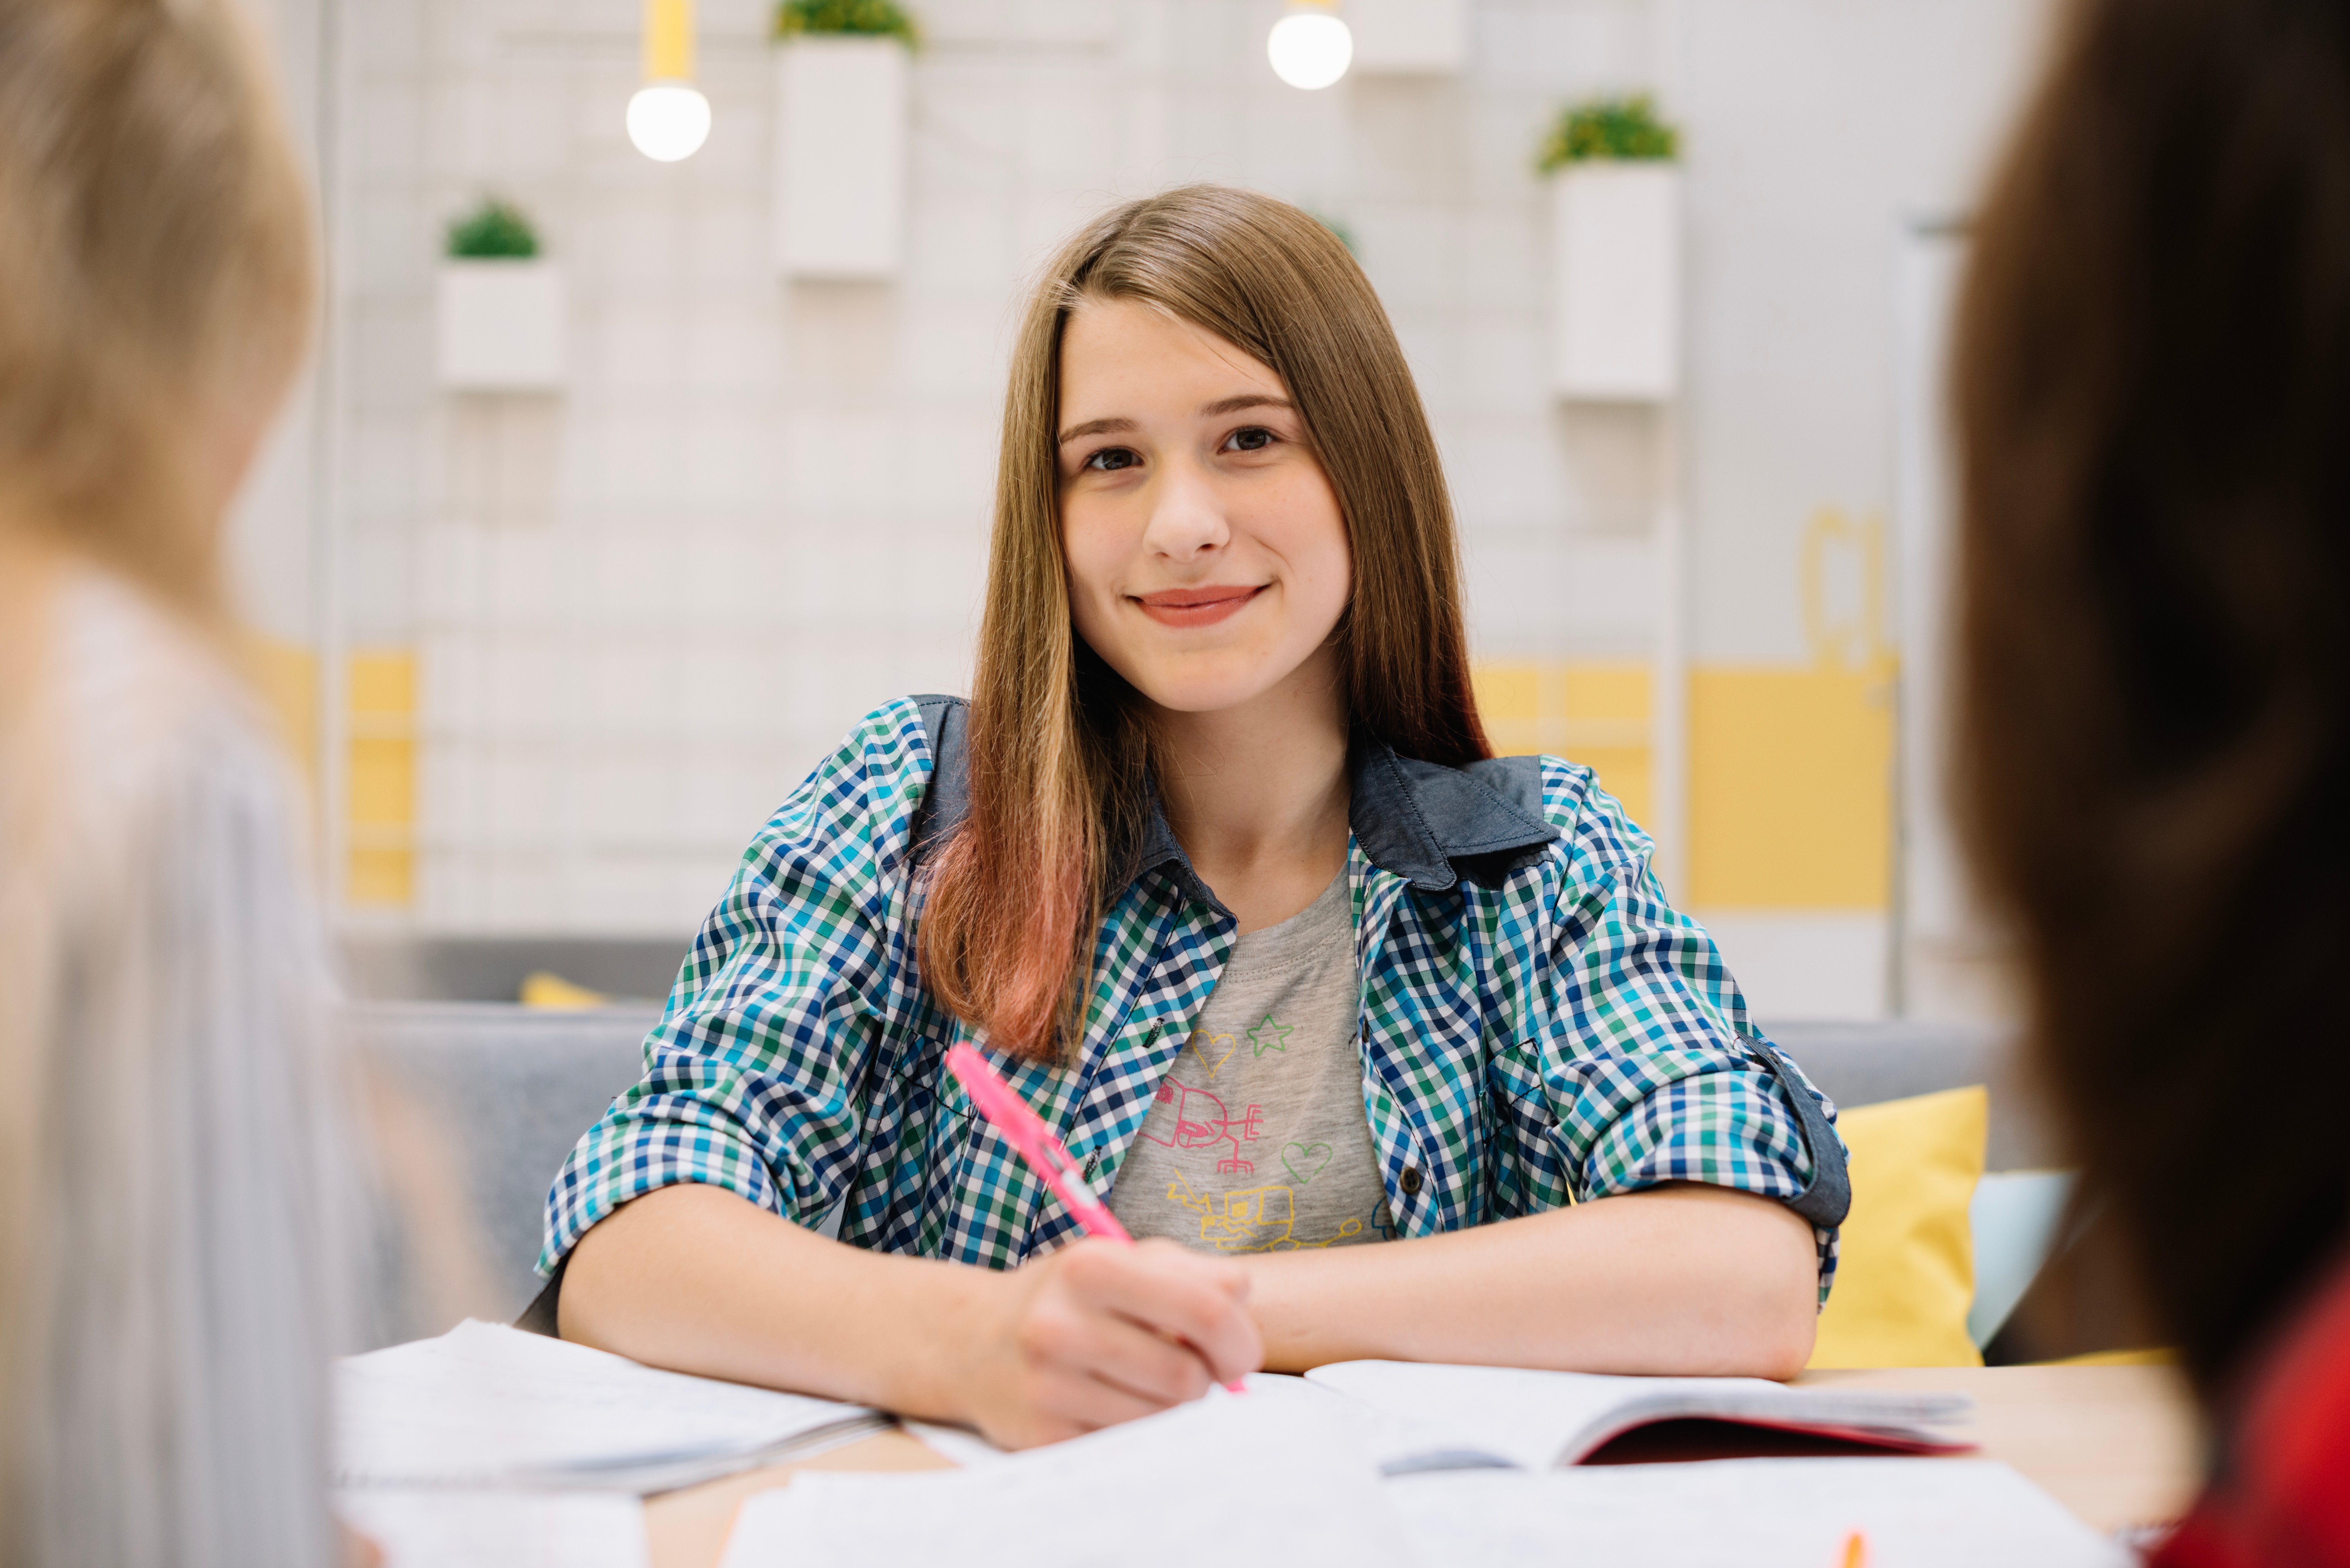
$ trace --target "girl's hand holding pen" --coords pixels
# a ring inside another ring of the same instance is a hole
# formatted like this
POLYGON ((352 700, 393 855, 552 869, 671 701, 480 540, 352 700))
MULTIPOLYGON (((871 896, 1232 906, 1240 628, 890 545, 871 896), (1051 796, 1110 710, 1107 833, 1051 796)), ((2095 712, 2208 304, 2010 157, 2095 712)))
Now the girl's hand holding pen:
POLYGON ((972 1325, 966 1374, 967 1420, 1001 1447, 1018 1449, 1064 1439, 1196 1399, 1213 1383, 1230 1383, 1261 1367, 1263 1351, 1257 1326, 1247 1309, 1248 1274, 1232 1261, 1196 1254, 1163 1238, 1131 1245, 1090 1239, 1078 1241, 997 1277, 983 1321, 972 1325))

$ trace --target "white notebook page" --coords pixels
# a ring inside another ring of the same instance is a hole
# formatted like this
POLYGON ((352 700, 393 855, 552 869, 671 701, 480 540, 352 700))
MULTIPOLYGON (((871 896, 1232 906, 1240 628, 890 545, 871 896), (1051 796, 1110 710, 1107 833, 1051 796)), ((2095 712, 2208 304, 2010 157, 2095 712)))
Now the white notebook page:
POLYGON ((630 1489, 634 1471, 728 1454, 758 1452, 836 1425, 879 1421, 876 1413, 852 1406, 653 1369, 619 1356, 511 1328, 469 1320, 445 1335, 345 1359, 336 1368, 338 1480, 345 1485, 484 1484, 525 1479, 553 1486, 597 1476, 614 1488, 630 1489))

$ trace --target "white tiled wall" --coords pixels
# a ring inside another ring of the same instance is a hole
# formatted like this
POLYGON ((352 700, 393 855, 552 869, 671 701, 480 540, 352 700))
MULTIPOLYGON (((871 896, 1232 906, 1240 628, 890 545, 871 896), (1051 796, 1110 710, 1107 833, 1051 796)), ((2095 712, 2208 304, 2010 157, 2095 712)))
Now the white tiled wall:
POLYGON ((418 646, 422 660, 420 924, 442 930, 682 931, 705 911, 751 830, 856 716, 893 694, 963 687, 983 570, 1003 357, 1024 276, 1068 230, 1108 202, 1191 179, 1240 182, 1298 202, 1349 230, 1413 359, 1449 460, 1467 535, 1476 640, 1487 655, 1638 651, 1649 561, 1638 528, 1648 437, 1638 421, 1573 428, 1543 388, 1542 188, 1530 161, 1543 124, 1565 98, 1652 79, 1648 0, 1479 0, 1468 78, 1358 78, 1315 95, 1279 85, 1262 54, 1276 0, 923 0, 914 73, 910 254, 897 284, 785 284, 771 271, 766 243, 773 72, 758 0, 703 0, 699 76, 716 117, 706 149, 681 165, 654 165, 627 146, 620 115, 636 77, 638 7, 629 0, 376 0, 352 8, 346 67, 344 525, 349 640, 418 646), (484 192, 510 196, 533 214, 572 292, 571 384, 559 398, 452 397, 431 380, 431 282, 442 224, 484 192))
MULTIPOLYGON (((768 260, 773 71, 764 0, 702 0, 699 78, 716 114, 709 145, 681 165, 654 165, 627 146, 621 113, 639 73, 637 0, 340 0, 340 33, 317 26, 322 0, 260 0, 290 58, 295 114, 330 172, 338 304, 324 440, 299 418, 282 434, 239 524, 240 576, 260 624, 286 639, 317 638, 315 540, 333 538, 345 643, 419 648, 423 671, 418 924, 432 929, 681 933, 705 912, 749 833, 849 722, 889 695, 963 685, 982 571, 1003 355, 1024 275, 1070 228, 1108 202, 1192 179, 1246 182, 1343 224, 1390 310, 1433 416, 1464 528, 1473 640, 1486 659, 1638 658, 1650 650, 1657 559, 1648 534, 1668 431, 1639 409, 1556 405, 1545 390, 1547 196, 1531 164, 1542 128, 1563 102, 1599 90, 1659 87, 1687 131, 1690 367, 1679 462, 1689 483, 1694 651, 1704 661, 1802 661, 1798 541, 1816 507, 1880 514, 1889 506, 1892 244, 1915 216, 1958 210, 2025 70, 2047 0, 1472 0, 1471 61, 1462 78, 1356 78, 1313 95, 1277 83, 1262 47, 1281 0, 911 0, 927 36, 913 69, 911 202, 906 271, 894 285, 783 283, 768 260), (560 398, 452 398, 432 383, 432 276, 443 223, 488 191, 528 209, 570 282, 571 382, 560 398)), ((1781 1012, 1879 1010, 1880 916, 1759 916, 1726 936, 1754 993, 1781 1012)))

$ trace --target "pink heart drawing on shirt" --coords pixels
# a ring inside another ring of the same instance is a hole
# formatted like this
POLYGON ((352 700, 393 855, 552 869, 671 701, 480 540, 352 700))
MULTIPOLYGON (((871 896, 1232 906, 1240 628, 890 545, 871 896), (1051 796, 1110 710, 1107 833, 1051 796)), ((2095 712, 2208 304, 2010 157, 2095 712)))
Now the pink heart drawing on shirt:
POLYGON ((1284 1145, 1282 1153, 1282 1163, 1298 1186, 1307 1185, 1329 1162, 1333 1155, 1332 1146, 1325 1142, 1307 1144, 1293 1142, 1284 1145))

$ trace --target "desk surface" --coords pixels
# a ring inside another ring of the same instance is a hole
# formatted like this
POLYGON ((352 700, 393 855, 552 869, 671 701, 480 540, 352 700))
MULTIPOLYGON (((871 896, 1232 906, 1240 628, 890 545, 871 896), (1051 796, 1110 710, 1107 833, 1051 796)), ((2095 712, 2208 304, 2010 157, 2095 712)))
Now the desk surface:
MULTIPOLYGON (((2004 1461, 2036 1482, 2099 1532, 2174 1520, 2193 1494, 2198 1476, 2198 1433, 2183 1386, 2170 1368, 2147 1366, 2050 1366, 1851 1371, 1806 1374, 1802 1383, 1968 1393, 1977 1401, 1976 1424, 1970 1433, 1984 1456, 2004 1461)), ((903 1432, 890 1431, 795 1464, 767 1468, 652 1499, 647 1510, 652 1568, 714 1568, 735 1511, 748 1496, 784 1484, 798 1469, 895 1470, 944 1468, 948 1462, 903 1432)))
POLYGON ((1803 1376, 1804 1385, 1847 1384, 1885 1389, 1967 1392, 1977 1401, 1976 1423, 1969 1434, 1985 1457, 2002 1460, 2029 1478, 2099 1532, 2169 1522, 2182 1515, 2199 1484, 2201 1439, 2188 1391, 2176 1368, 2147 1366, 2051 1366, 1818 1372, 1803 1376))

